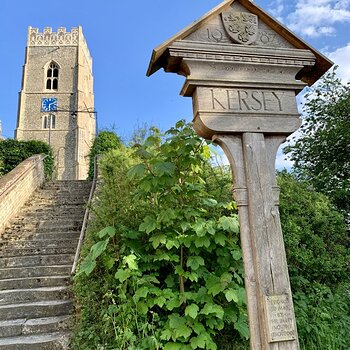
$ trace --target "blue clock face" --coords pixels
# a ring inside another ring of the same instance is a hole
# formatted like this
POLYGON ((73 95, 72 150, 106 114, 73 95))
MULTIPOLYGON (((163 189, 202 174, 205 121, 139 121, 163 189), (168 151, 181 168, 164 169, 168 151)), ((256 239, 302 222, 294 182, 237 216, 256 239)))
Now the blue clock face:
POLYGON ((42 101, 42 112, 46 112, 55 111, 57 110, 57 98, 43 98, 42 101))

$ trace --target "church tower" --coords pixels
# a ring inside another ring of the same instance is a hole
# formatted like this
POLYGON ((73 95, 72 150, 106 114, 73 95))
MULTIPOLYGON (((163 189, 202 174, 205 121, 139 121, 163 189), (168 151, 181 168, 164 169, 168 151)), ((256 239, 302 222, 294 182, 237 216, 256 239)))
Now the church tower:
POLYGON ((95 135, 96 115, 94 108, 92 61, 81 27, 73 28, 68 33, 64 27, 58 28, 57 32, 53 32, 51 28, 46 27, 42 33, 36 28, 29 27, 23 72, 22 83, 19 99, 17 126, 15 136, 19 140, 40 140, 49 143, 53 149, 55 158, 56 178, 64 180, 86 179, 88 170, 88 155, 95 135))

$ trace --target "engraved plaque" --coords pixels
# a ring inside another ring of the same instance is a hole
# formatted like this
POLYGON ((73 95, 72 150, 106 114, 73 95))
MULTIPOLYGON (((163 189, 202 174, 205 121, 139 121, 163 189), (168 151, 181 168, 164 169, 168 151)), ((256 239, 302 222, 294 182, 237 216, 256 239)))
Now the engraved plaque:
POLYGON ((256 114, 279 115, 292 115, 299 116, 295 100, 295 95, 294 91, 282 90, 254 89, 246 88, 216 88, 198 87, 197 90, 198 110, 196 111, 205 112, 215 112, 226 113, 231 115, 236 114, 243 115, 247 114, 251 115, 252 113, 256 114))
POLYGON ((265 296, 266 308, 267 323, 268 329, 268 334, 269 342, 275 342, 295 340, 296 338, 296 332, 295 325, 293 308, 291 298, 289 295, 286 294, 282 295, 265 296))

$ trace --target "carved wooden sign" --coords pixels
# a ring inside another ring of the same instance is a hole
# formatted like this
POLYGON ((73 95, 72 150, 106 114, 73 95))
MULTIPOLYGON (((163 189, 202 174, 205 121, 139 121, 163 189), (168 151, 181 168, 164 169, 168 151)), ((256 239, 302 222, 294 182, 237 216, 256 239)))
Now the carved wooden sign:
POLYGON ((244 262, 251 349, 258 350, 298 350, 299 346, 287 265, 278 207, 279 193, 275 176, 275 160, 277 149, 287 136, 299 128, 300 121, 295 98, 305 85, 311 85, 332 66, 332 62, 300 39, 249 0, 227 0, 200 19, 171 38, 154 50, 147 74, 151 74, 161 68, 168 72, 173 72, 187 76, 181 92, 183 96, 191 96, 193 100, 194 128, 200 136, 215 141, 223 148, 231 164, 234 180, 234 197, 239 208, 240 230, 244 262))

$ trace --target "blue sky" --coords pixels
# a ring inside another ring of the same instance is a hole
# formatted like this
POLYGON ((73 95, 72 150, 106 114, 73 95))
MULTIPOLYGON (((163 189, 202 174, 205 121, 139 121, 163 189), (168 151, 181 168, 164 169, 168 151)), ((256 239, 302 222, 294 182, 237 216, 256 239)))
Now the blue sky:
MULTIPOLYGON (((114 128, 126 140, 137 126, 145 123, 165 129, 171 126, 179 119, 191 120, 192 114, 191 99, 179 96, 179 92, 184 81, 183 77, 159 71, 148 79, 145 74, 147 69, 152 49, 220 3, 218 0, 179 0, 175 1, 153 0, 146 1, 88 0, 61 0, 57 2, 38 0, 34 2, 24 1, 0 0, 0 78, 1 83, 0 112, 4 136, 11 137, 16 126, 18 95, 20 89, 27 31, 27 26, 37 27, 42 31, 44 27, 52 27, 55 32, 58 27, 64 26, 68 29, 81 25, 93 59, 95 105, 98 115, 100 128, 114 128)), ((276 0, 272 1, 256 0, 255 3, 275 16, 294 31, 298 35, 340 65, 340 73, 347 81, 350 77, 350 39, 349 35, 350 11, 350 0, 276 0)))

